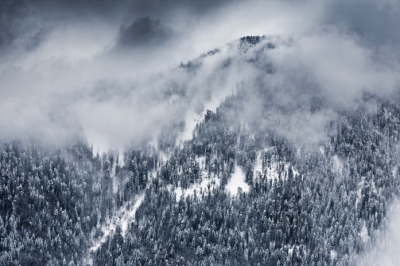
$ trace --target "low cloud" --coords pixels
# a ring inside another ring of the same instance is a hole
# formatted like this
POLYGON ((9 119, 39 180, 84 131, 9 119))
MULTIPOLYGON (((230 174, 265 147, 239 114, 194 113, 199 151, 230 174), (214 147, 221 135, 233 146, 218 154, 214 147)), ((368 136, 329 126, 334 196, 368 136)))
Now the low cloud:
POLYGON ((247 90, 250 96, 245 103, 241 120, 258 117, 267 99, 274 103, 268 126, 275 127, 282 132, 291 132, 288 137, 301 141, 324 139, 322 126, 334 116, 332 111, 311 110, 306 108, 314 101, 321 101, 330 108, 355 106, 358 97, 365 91, 388 96, 398 89, 399 80, 396 48, 399 43, 395 26, 397 22, 395 1, 383 4, 370 0, 361 8, 377 20, 377 28, 356 26, 364 25, 363 16, 358 10, 357 1, 246 1, 123 1, 118 4, 113 1, 87 1, 81 2, 40 0, 15 2, 2 7, 0 29, 2 36, 0 75, 1 84, 0 110, 3 115, 0 119, 1 137, 34 135, 58 142, 73 136, 83 136, 106 151, 110 147, 123 147, 132 140, 151 139, 169 122, 182 121, 191 126, 207 108, 215 109, 221 101, 239 87, 247 90), (257 45, 241 44, 236 40, 246 35, 267 35, 266 39, 257 45), (386 23, 390 24, 383 30, 378 29, 386 23), (218 53, 206 53, 216 48, 218 53), (375 5, 381 9, 374 11, 375 5))
POLYGON ((358 256, 356 261, 358 265, 373 266, 379 265, 392 266, 398 265, 400 258, 398 251, 400 248, 400 231, 398 225, 400 221, 400 206, 398 201, 391 204, 388 208, 388 213, 387 218, 385 217, 383 223, 385 226, 384 230, 376 230, 372 236, 368 234, 364 239, 364 243, 366 244, 366 248, 364 252, 358 256))

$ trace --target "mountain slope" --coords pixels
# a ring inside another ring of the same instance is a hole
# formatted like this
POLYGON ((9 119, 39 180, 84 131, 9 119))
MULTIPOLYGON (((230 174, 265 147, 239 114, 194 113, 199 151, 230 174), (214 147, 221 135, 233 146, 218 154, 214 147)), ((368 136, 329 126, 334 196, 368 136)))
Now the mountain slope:
MULTIPOLYGON (((390 100, 367 93, 360 95, 357 105, 347 108, 336 105, 323 93, 306 80, 296 88, 267 83, 279 70, 269 59, 268 50, 279 49, 282 41, 258 37, 245 37, 233 44, 234 55, 215 60, 216 69, 247 65, 258 69, 258 75, 237 85, 236 89, 225 97, 214 111, 204 110, 189 139, 179 139, 185 129, 183 116, 172 119, 158 136, 156 145, 141 143, 126 149, 123 154, 112 152, 93 155, 93 149, 83 142, 71 143, 62 148, 48 147, 29 141, 2 141, 0 148, 1 175, 0 198, 0 265, 204 265, 356 265, 368 246, 374 245, 379 231, 385 230, 388 222, 389 207, 399 195, 399 155, 400 111, 396 94, 390 100)), ((196 76, 206 57, 216 56, 219 52, 215 50, 180 67, 188 76, 196 76)), ((193 88, 175 94, 188 95, 193 88)))

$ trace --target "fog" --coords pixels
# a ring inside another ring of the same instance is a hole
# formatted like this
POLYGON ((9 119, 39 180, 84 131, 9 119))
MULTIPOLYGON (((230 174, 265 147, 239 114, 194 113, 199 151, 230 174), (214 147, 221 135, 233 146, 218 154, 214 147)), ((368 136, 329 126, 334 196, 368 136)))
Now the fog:
POLYGON ((369 235, 364 239, 367 244, 366 250, 356 258, 359 265, 385 265, 387 266, 398 265, 399 257, 398 252, 400 244, 400 232, 398 229, 398 224, 400 220, 400 214, 399 201, 391 203, 388 209, 388 215, 385 219, 385 230, 379 231, 381 230, 376 231, 373 235, 369 235))
POLYGON ((274 98, 277 108, 266 123, 292 138, 303 141, 324 139, 322 126, 336 115, 331 109, 313 113, 300 109, 289 116, 278 112, 280 107, 306 104, 314 97, 319 97, 333 108, 352 108, 365 90, 386 96, 397 91, 399 79, 399 1, 393 1, 232 1, 119 1, 40 1, 6 1, 0 7, 0 113, 0 135, 5 138, 26 137, 40 138, 53 143, 59 143, 77 137, 84 138, 101 152, 113 147, 122 150, 128 143, 154 140, 162 129, 170 123, 185 121, 186 127, 180 140, 189 139, 194 126, 206 109, 215 109, 226 96, 236 92, 238 86, 254 96, 247 101, 241 119, 248 120, 259 115, 258 110, 267 95, 274 98), (241 48, 238 39, 249 35, 266 35, 267 39, 253 47, 241 48), (218 48, 218 53, 200 58, 202 54, 218 48), (272 42, 276 48, 266 50, 261 47, 272 42), (179 67, 182 62, 185 66, 191 59, 194 67, 179 67), (249 62, 256 57, 256 63, 249 62))

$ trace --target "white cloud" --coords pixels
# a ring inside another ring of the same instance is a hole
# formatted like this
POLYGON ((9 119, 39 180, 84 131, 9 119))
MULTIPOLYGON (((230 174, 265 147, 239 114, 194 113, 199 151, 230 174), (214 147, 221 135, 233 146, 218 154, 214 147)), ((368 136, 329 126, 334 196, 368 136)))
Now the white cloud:
MULTIPOLYGON (((343 29, 336 20, 328 19, 336 14, 331 1, 249 1, 233 2, 199 13, 180 7, 168 9, 165 13, 157 13, 161 26, 173 29, 174 35, 170 40, 157 46, 123 49, 116 47, 121 24, 128 25, 134 20, 117 10, 111 18, 89 15, 83 19, 67 14, 59 19, 51 15, 25 20, 44 27, 46 33, 36 49, 24 50, 21 39, 14 41, 7 56, 3 54, 0 68, 1 92, 0 103, 0 126, 2 136, 14 136, 32 134, 41 137, 51 135, 50 139, 59 140, 82 134, 106 151, 110 145, 120 147, 133 140, 151 136, 172 119, 187 120, 216 105, 244 80, 246 88, 256 96, 249 103, 242 118, 260 115, 258 109, 262 104, 262 98, 256 93, 258 89, 270 90, 277 105, 288 106, 304 103, 312 96, 324 97, 333 103, 351 105, 363 90, 391 92, 398 86, 398 68, 396 64, 376 59, 376 50, 362 43, 362 36, 343 29), (276 49, 257 54, 253 48, 244 54, 225 44, 246 35, 265 35, 280 36, 272 39, 279 44, 276 49), (182 69, 177 68, 181 62, 186 62, 214 48, 220 48, 221 52, 203 60, 201 68, 188 74, 182 69), (263 64, 250 64, 248 60, 259 55, 262 61, 272 63, 273 73, 266 73, 263 64), (170 94, 182 94, 169 104, 170 94), (221 67, 225 63, 230 63, 228 67, 221 67)), ((332 114, 299 112, 293 116, 275 115, 277 125, 282 120, 288 120, 294 128, 308 129, 302 133, 290 130, 294 134, 305 136, 320 136, 321 125, 331 118, 332 114)))

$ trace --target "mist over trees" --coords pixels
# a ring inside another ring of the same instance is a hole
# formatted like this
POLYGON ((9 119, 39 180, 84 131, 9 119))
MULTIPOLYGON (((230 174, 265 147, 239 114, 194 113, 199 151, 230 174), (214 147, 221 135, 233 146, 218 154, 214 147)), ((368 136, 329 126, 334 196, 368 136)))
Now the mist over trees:
MULTIPOLYGON (((295 141, 263 121, 270 119, 269 109, 279 112, 280 107, 266 97, 261 117, 246 122, 240 119, 249 91, 242 89, 235 94, 227 97, 215 111, 208 110, 201 122, 196 125, 192 139, 179 146, 175 142, 183 128, 179 123, 166 128, 158 139, 156 147, 146 144, 125 150, 122 154, 111 152, 100 155, 93 152, 93 148, 84 142, 71 143, 61 148, 45 147, 32 141, 2 141, 0 154, 1 172, 0 205, 1 265, 285 265, 356 265, 359 257, 387 225, 388 206, 399 193, 399 158, 398 149, 400 110, 394 102, 368 94, 364 95, 358 107, 352 110, 336 110, 336 117, 324 125, 325 138, 316 145, 295 141), (225 187, 239 167, 243 170, 249 191, 239 188, 237 193, 230 193, 225 187), (142 200, 130 219, 118 220, 119 211, 130 207, 138 200, 142 200)), ((306 105, 280 110, 288 115, 306 107, 311 114, 328 108, 323 99, 311 99, 306 105)), ((253 42, 254 38, 241 40, 253 42)))

